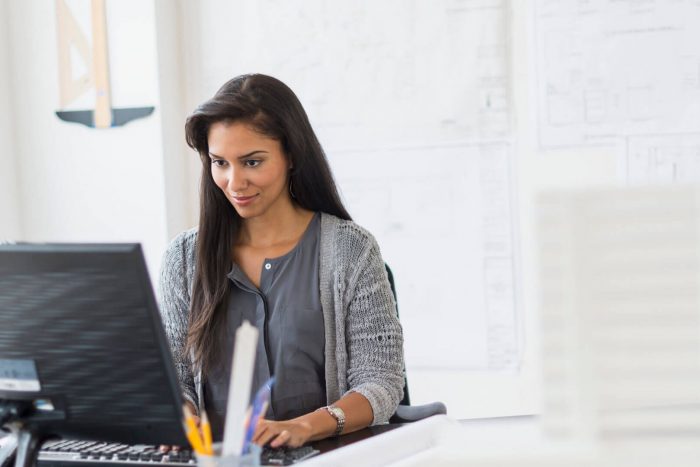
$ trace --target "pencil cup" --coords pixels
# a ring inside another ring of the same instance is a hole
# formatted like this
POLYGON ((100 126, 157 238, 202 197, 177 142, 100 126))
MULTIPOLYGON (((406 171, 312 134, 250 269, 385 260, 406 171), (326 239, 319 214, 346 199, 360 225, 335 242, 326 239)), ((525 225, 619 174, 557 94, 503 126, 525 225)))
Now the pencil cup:
POLYGON ((221 456, 221 443, 216 443, 213 445, 214 455, 204 455, 199 453, 195 453, 198 467, 259 467, 261 450, 259 446, 252 444, 250 448, 249 453, 244 455, 236 454, 225 456, 221 456))

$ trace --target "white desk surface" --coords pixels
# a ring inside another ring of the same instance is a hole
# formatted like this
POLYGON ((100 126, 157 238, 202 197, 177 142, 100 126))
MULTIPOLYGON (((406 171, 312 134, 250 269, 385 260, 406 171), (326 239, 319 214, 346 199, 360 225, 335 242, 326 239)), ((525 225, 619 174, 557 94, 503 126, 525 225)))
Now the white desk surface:
POLYGON ((555 443, 544 436, 541 430, 539 416, 522 416, 487 419, 459 420, 460 431, 445 432, 437 445, 388 465, 392 467, 440 466, 445 467, 469 466, 490 467, 653 467, 663 466, 684 467, 697 466, 700 455, 700 440, 693 436, 682 436, 662 438, 647 438, 633 437, 622 440, 608 440, 572 443, 555 443))
POLYGON ((633 438, 623 443, 606 444, 594 441, 564 444, 551 442, 542 434, 539 416, 519 416, 455 421, 444 416, 437 416, 420 422, 416 422, 330 452, 304 462, 307 467, 324 466, 369 466, 412 467, 424 466, 459 467, 465 466, 498 467, 643 467, 671 466, 676 467, 696 466, 700 455, 700 441, 694 438, 678 438, 659 440, 633 438))
POLYGON ((488 452, 501 452, 504 445, 525 447, 540 440, 538 418, 530 416, 456 421, 445 416, 435 416, 421 421, 412 423, 321 455, 304 463, 310 467, 332 465, 337 467, 348 466, 386 466, 410 461, 417 457, 421 463, 411 462, 405 465, 437 465, 432 461, 438 456, 451 455, 452 448, 456 446, 458 454, 484 450, 488 452))

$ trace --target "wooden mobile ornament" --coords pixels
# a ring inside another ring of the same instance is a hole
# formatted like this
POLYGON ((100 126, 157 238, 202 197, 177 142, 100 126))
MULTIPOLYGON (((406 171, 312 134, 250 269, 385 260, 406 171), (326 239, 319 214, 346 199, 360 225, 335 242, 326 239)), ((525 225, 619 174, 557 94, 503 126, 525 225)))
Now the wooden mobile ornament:
POLYGON ((65 0, 56 0, 56 7, 58 27, 58 56, 61 110, 55 112, 60 119, 67 122, 79 123, 92 128, 107 128, 119 126, 136 119, 145 117, 153 113, 155 107, 112 108, 111 96, 105 0, 91 0, 90 17, 91 15, 92 50, 85 35, 72 13, 65 0), (94 109, 66 110, 69 106, 82 96, 92 90, 95 94, 94 109), (86 66, 86 71, 78 77, 73 75, 73 60, 71 49, 75 50, 86 66))

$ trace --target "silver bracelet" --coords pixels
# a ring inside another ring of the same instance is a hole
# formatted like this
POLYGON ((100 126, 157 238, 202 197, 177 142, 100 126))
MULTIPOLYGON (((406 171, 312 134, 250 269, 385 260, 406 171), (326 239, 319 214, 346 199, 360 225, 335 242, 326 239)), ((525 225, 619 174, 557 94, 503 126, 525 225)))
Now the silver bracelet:
POLYGON ((318 410, 325 409, 336 421, 336 429, 332 436, 337 436, 341 434, 344 428, 346 418, 343 410, 339 407, 330 405, 323 407, 318 410))

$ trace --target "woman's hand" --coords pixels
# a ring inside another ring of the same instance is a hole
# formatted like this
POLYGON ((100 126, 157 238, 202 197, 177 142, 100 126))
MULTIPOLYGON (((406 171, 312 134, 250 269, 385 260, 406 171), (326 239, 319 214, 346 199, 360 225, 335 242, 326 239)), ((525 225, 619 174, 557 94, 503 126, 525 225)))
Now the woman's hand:
MULTIPOLYGON (((261 446, 268 444, 274 448, 282 446, 298 447, 308 442, 320 440, 333 435, 337 428, 336 419, 326 410, 322 408, 291 420, 281 421, 260 420, 253 436, 253 442, 261 446)), ((369 426, 373 419, 373 412, 369 401, 361 394, 351 391, 333 405, 342 409, 346 415, 345 425, 342 433, 349 433, 369 426)))
POLYGON ((253 442, 261 446, 268 444, 274 448, 282 446, 299 447, 309 441, 313 433, 310 423, 302 420, 273 421, 261 419, 257 426, 253 438, 253 442))

